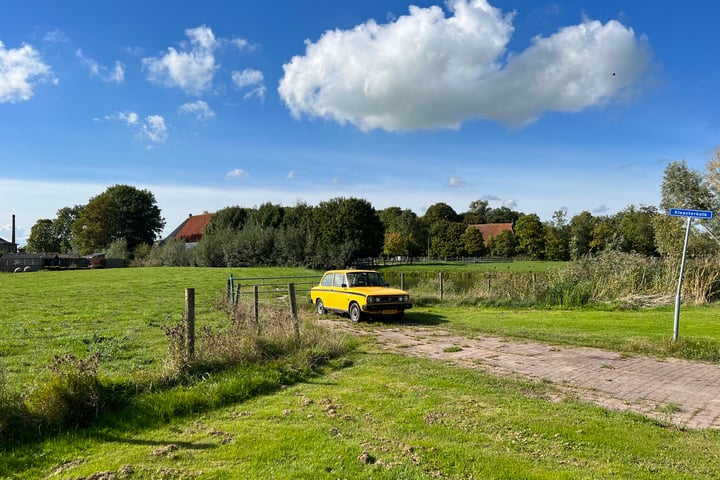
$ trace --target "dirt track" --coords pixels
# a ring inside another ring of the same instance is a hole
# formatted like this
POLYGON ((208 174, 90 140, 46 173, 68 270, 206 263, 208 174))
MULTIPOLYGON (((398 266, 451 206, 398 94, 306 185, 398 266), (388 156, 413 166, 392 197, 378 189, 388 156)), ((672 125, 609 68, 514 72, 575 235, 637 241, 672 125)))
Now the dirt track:
POLYGON ((400 354, 434 359, 499 375, 519 375, 524 378, 552 383, 561 392, 609 409, 635 412, 681 428, 699 429, 720 427, 720 365, 673 359, 666 360, 637 356, 629 356, 594 348, 555 346, 533 342, 491 337, 463 337, 435 327, 405 325, 385 326, 354 324, 342 319, 327 320, 334 326, 351 332, 375 337, 382 348, 400 354))

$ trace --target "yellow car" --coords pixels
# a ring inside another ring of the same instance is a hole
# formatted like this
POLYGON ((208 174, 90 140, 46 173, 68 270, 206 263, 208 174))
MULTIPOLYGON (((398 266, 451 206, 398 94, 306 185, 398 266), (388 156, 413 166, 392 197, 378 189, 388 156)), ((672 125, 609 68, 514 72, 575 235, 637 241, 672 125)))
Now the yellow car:
POLYGON ((410 298, 408 292, 398 289, 390 288, 379 272, 371 270, 334 270, 325 272, 319 284, 311 289, 311 301, 315 306, 318 314, 322 315, 328 312, 347 314, 354 323, 370 316, 387 316, 397 319, 403 319, 405 310, 411 308, 410 298))

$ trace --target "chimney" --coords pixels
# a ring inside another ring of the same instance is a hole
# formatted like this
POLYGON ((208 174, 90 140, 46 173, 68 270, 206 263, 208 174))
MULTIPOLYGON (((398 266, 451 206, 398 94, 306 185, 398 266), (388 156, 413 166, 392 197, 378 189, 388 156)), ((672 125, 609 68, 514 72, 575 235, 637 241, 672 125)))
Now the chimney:
POLYGON ((12 217, 12 234, 11 245, 12 253, 17 253, 16 235, 16 231, 15 214, 13 214, 12 217))

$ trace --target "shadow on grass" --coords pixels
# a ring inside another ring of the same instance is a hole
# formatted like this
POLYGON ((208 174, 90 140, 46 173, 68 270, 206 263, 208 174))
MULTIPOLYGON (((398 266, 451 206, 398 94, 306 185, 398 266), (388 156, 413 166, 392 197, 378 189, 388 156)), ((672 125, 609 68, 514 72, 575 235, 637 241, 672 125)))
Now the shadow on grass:
POLYGON ((402 320, 394 319, 373 319, 372 323, 383 325, 393 325, 400 326, 404 325, 413 326, 434 326, 449 323, 449 321, 443 316, 432 313, 422 312, 415 312, 411 313, 406 313, 404 318, 402 320))

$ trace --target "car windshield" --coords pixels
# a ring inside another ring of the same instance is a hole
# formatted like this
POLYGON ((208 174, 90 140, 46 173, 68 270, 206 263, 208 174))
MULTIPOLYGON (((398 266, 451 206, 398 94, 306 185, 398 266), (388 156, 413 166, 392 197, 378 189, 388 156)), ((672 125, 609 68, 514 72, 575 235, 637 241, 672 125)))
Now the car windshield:
POLYGON ((348 281, 350 286, 387 286, 383 278, 380 273, 376 272, 354 272, 347 274, 348 281))

